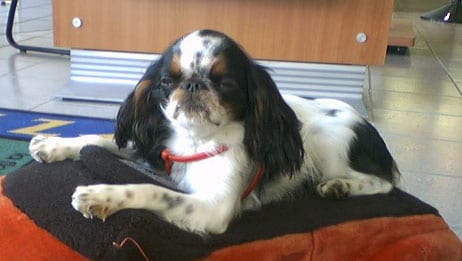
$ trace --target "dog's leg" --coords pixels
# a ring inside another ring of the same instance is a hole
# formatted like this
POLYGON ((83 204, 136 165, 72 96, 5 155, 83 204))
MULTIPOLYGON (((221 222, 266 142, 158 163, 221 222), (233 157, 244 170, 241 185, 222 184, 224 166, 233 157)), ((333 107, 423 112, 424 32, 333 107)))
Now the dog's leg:
POLYGON ((328 180, 322 183, 317 186, 317 191, 320 196, 327 198, 338 199, 347 198, 352 196, 367 195, 388 193, 393 189, 393 185, 389 182, 376 176, 353 171, 352 170, 348 177, 344 178, 336 178, 328 180))
POLYGON ((39 135, 36 136, 30 141, 29 148, 30 155, 37 161, 47 163, 66 160, 66 159, 79 160, 80 156, 80 150, 87 145, 94 145, 102 147, 117 155, 122 155, 127 158, 131 157, 133 153, 128 150, 120 151, 116 144, 112 141, 96 135, 86 135, 72 138, 50 137, 39 135))
POLYGON ((239 198, 231 200, 227 198, 222 200, 213 200, 202 198, 193 194, 186 194, 177 192, 161 187, 149 184, 107 185, 101 185, 81 186, 77 187, 72 197, 72 206, 83 214, 87 218, 97 217, 103 220, 118 211, 125 209, 144 209, 154 212, 164 219, 186 230, 198 232, 223 233, 234 215, 234 210, 238 208, 239 198))

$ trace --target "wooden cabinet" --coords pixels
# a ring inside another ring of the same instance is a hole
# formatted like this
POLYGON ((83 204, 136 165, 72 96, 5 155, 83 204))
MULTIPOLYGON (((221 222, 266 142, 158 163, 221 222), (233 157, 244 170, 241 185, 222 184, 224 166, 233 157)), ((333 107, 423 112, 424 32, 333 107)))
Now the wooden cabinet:
POLYGON ((160 53, 173 41, 183 34, 199 29, 208 28, 222 31, 238 41, 251 56, 258 59, 341 64, 384 64, 393 6, 393 0, 207 0, 53 0, 54 41, 56 46, 81 49, 160 53), (72 22, 74 18, 80 19, 81 23, 80 27, 74 27, 72 22), (358 42, 357 36, 362 32, 366 38, 363 43, 358 42))

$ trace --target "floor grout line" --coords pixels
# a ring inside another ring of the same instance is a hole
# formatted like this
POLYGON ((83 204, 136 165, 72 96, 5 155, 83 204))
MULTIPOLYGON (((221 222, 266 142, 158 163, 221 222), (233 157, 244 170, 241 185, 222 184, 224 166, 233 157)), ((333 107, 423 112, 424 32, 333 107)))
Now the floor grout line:
POLYGON ((438 138, 430 137, 422 137, 416 138, 415 136, 397 133, 392 132, 388 131, 382 131, 379 129, 380 134, 385 137, 389 137, 393 136, 409 138, 415 141, 422 141, 426 142, 431 141, 439 142, 450 143, 462 144, 462 141, 451 140, 438 138))
POLYGON ((433 56, 439 63, 440 65, 446 73, 456 89, 458 91, 460 96, 462 96, 462 90, 459 88, 457 83, 455 79, 452 75, 451 73, 441 59, 437 54, 429 42, 423 35, 418 27, 415 27, 415 31, 416 29, 422 37, 422 39, 429 49, 433 56))

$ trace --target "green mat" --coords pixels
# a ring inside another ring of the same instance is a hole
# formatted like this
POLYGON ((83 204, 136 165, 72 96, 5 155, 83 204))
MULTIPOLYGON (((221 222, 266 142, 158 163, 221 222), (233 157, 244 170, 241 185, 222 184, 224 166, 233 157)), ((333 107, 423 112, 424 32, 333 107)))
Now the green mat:
POLYGON ((111 137, 114 129, 114 120, 91 118, 87 117, 63 115, 0 108, 0 176, 7 174, 29 163, 32 159, 29 155, 28 147, 29 141, 34 135, 47 135, 65 137, 74 137, 87 134, 94 134, 111 137))
POLYGON ((0 176, 7 174, 29 163, 32 159, 29 154, 28 148, 29 142, 27 141, 0 138, 0 176))

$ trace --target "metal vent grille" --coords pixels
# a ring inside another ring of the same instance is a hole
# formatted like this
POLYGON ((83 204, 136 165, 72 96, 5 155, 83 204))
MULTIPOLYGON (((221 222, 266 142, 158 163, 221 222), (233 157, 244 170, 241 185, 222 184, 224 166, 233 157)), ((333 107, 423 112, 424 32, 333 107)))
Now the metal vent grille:
POLYGON ((97 51, 75 50, 71 50, 71 80, 78 82, 127 84, 134 86, 142 76, 148 66, 155 60, 159 58, 159 55, 151 54, 142 54, 115 52, 97 51))
POLYGON ((321 97, 338 98, 360 98, 362 97, 366 67, 364 66, 322 64, 266 61, 265 61, 258 62, 270 69, 270 74, 280 90, 284 93, 288 93, 306 97, 317 98, 321 97))
MULTIPOLYGON (((257 61, 262 65, 268 68, 271 76, 276 83, 281 92, 311 98, 337 98, 351 103, 364 114, 365 110, 362 101, 363 89, 367 66, 324 64, 270 61, 257 61)), ((150 54, 115 52, 84 50, 71 50, 71 77, 72 95, 63 95, 64 98, 104 101, 108 86, 127 86, 127 88, 114 88, 115 92, 123 92, 117 97, 125 97, 138 81, 151 63, 160 57, 156 54, 150 54), (86 82, 92 86, 104 86, 105 91, 97 91, 93 93, 85 86, 86 82), (79 94, 79 88, 85 90, 85 94, 79 94)), ((114 102, 114 93, 110 93, 108 100, 114 102)))

